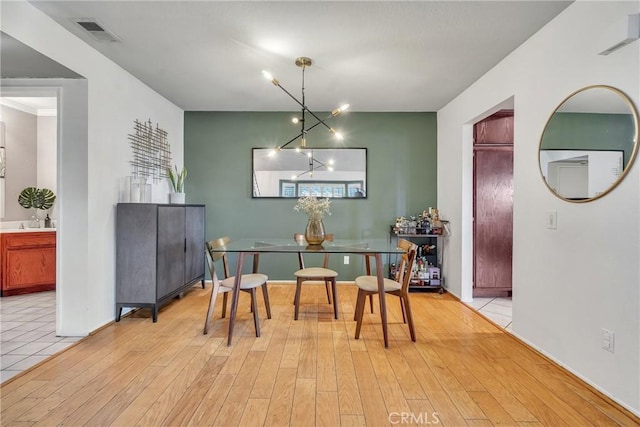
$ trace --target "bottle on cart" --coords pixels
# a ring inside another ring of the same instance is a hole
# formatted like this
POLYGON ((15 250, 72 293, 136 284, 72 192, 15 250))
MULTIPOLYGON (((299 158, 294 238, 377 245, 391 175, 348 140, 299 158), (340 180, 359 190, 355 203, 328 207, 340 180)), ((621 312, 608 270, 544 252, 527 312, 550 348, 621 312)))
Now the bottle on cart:
POLYGON ((389 268, 389 279, 395 280, 397 271, 397 267, 395 263, 392 263, 389 268))

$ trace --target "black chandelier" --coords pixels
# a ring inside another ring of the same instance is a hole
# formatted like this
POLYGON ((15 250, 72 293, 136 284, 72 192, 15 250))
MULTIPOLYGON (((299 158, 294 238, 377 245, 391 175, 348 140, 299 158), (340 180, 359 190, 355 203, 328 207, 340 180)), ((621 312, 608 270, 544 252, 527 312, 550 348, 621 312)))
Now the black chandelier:
POLYGON ((349 104, 343 105, 333 110, 329 116, 323 119, 308 109, 305 102, 305 69, 313 64, 313 60, 307 57, 300 57, 295 60, 296 66, 302 68, 302 83, 301 100, 298 99, 283 87, 278 80, 273 77, 268 71, 262 70, 263 75, 275 85, 281 89, 301 107, 301 117, 296 117, 291 121, 295 124, 301 123, 301 128, 300 133, 281 146, 276 147, 276 151, 282 149, 300 138, 300 148, 306 147, 306 137, 308 132, 320 125, 326 127, 330 133, 339 140, 344 140, 342 135, 326 123, 327 120, 337 116, 349 108, 349 104), (307 114, 317 121, 306 128, 307 114))

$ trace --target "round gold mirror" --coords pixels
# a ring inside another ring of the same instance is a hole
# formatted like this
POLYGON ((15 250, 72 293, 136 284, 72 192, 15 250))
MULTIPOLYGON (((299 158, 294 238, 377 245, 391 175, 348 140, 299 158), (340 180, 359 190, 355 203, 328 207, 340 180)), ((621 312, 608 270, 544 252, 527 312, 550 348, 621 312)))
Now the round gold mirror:
POLYGON ((549 188, 557 197, 570 202, 586 202, 600 198, 615 188, 624 177, 633 163, 638 149, 638 112, 628 96, 619 90, 610 86, 596 85, 581 89, 568 96, 552 113, 542 135, 539 148, 539 164, 542 177, 549 188))

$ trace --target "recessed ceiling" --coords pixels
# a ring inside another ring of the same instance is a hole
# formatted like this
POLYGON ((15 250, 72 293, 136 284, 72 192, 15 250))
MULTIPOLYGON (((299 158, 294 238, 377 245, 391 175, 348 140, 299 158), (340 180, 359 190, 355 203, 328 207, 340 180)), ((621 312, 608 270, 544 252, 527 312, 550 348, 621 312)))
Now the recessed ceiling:
POLYGON ((306 95, 309 108, 316 111, 328 111, 345 102, 351 103, 352 111, 437 111, 459 94, 568 6, 571 1, 331 1, 256 1, 31 1, 34 5, 155 90, 185 110, 235 111, 293 111, 298 105, 262 78, 261 70, 268 69, 294 96, 300 94, 301 74, 293 61, 300 56, 310 56, 316 63, 306 71, 306 95), (96 19, 118 37, 119 42, 99 42, 82 30, 73 20, 88 17, 96 19))

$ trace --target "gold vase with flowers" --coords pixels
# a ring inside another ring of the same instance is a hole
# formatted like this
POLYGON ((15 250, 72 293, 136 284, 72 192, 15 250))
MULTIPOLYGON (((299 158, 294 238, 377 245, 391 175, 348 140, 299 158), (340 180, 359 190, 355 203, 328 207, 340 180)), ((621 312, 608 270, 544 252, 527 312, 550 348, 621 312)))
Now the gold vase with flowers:
POLYGON ((299 198, 293 210, 305 212, 308 216, 308 220, 305 232, 305 239, 308 245, 313 246, 318 246, 322 244, 326 237, 323 219, 325 214, 330 215, 330 201, 328 198, 324 199, 318 199, 313 196, 306 196, 299 198))

